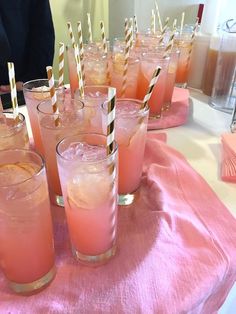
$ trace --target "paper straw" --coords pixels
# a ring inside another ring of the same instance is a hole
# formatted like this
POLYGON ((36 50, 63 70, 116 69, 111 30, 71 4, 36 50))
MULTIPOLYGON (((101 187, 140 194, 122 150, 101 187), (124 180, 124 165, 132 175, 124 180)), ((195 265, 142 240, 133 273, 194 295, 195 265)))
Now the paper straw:
POLYGON ((175 18, 173 25, 173 30, 171 34, 167 45, 165 49, 164 56, 165 59, 167 57, 169 53, 172 49, 174 45, 174 41, 176 30, 176 22, 177 22, 175 18))
POLYGON ((13 111, 13 116, 16 121, 18 118, 18 109, 17 92, 15 78, 15 76, 14 63, 10 62, 8 62, 8 71, 9 79, 11 94, 11 99, 13 111))
POLYGON ((134 23, 134 33, 137 34, 138 32, 138 26, 137 17, 135 14, 133 19, 134 23))
POLYGON ((73 49, 75 46, 75 37, 74 36, 72 27, 71 22, 67 22, 68 29, 72 44, 73 49))
POLYGON ((150 81, 147 93, 144 98, 143 100, 143 104, 141 109, 144 109, 148 103, 150 99, 154 88, 159 77, 161 71, 161 67, 158 66, 155 70, 152 77, 151 81, 150 81))
POLYGON ((182 34, 184 25, 185 13, 186 12, 182 12, 181 22, 180 29, 180 34, 182 34))
POLYGON ((51 103, 54 115, 54 120, 55 126, 58 126, 59 124, 59 111, 57 103, 57 98, 55 90, 54 78, 51 65, 46 67, 46 68, 49 85, 51 101, 51 103))
POLYGON ((102 40, 102 45, 104 53, 107 54, 108 52, 107 44, 106 40, 105 31, 104 22, 102 21, 100 21, 100 25, 102 40))
POLYGON ((64 53, 65 47, 64 43, 60 42, 59 45, 59 80, 58 85, 59 87, 64 86, 64 53))
POLYGON ((198 26, 198 22, 199 18, 197 16, 193 31, 191 35, 190 47, 189 49, 187 61, 186 66, 188 67, 190 63, 190 60, 193 47, 195 37, 197 28, 198 26))
POLYGON ((134 47, 133 46, 134 35, 133 32, 133 18, 130 18, 129 21, 129 31, 131 32, 130 39, 130 48, 134 47))
POLYGON ((80 97, 83 98, 84 98, 84 85, 82 73, 81 61, 80 58, 79 49, 77 44, 75 44, 75 48, 74 51, 76 63, 77 75, 79 85, 79 89, 80 97))
POLYGON ((126 39, 129 27, 129 23, 127 18, 125 18, 125 37, 126 39))
POLYGON ((155 25, 156 27, 155 23, 156 25, 155 19, 155 15, 154 10, 152 10, 151 19, 151 33, 153 34, 157 33, 156 32, 155 25))
POLYGON ((114 88, 109 88, 110 94, 108 98, 108 103, 107 126, 107 155, 109 155, 113 152, 114 148, 115 132, 114 128, 115 114, 115 99, 116 89, 114 88))
POLYGON ((174 19, 173 24, 172 28, 173 26, 173 30, 177 31, 176 30, 177 23, 177 19, 174 19))
POLYGON ((89 42, 90 43, 94 42, 93 41, 92 35, 92 31, 91 22, 90 13, 87 13, 87 18, 88 28, 89 42))
POLYGON ((77 24, 78 35, 79 47, 80 58, 81 62, 81 66, 83 81, 85 84, 85 77, 84 60, 84 53, 83 40, 82 29, 82 25, 80 21, 78 21, 77 24))
POLYGON ((130 47, 131 33, 131 29, 129 29, 125 40, 126 41, 125 56, 124 64, 123 79, 122 84, 121 97, 124 97, 125 95, 126 90, 127 86, 127 81, 128 65, 129 55, 130 47))
POLYGON ((165 21, 165 23, 161 32, 161 36, 159 40, 159 44, 163 44, 164 38, 168 25, 169 21, 169 17, 167 17, 165 21))
POLYGON ((162 29, 162 23, 159 10, 157 1, 155 1, 155 7, 157 14, 158 22, 160 31, 162 32, 163 27, 162 29))

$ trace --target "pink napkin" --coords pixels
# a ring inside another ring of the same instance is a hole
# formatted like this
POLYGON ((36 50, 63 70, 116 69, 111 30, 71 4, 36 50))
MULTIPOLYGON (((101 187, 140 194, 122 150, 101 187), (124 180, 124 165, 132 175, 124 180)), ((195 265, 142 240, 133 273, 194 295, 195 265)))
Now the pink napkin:
POLYGON ((149 119, 148 125, 148 129, 150 130, 155 129, 161 129, 179 126, 185 124, 187 121, 189 114, 189 92, 187 89, 179 88, 175 87, 172 99, 172 103, 169 110, 168 111, 164 111, 161 118, 159 119, 149 119))
POLYGON ((118 246, 117 255, 107 264, 98 268, 91 268, 79 265, 74 261, 71 255, 63 209, 53 208, 55 228, 55 243, 57 255, 57 276, 49 287, 37 295, 29 297, 14 296, 7 288, 3 276, 0 275, 0 313, 141 313, 196 313, 207 314, 216 312, 224 301, 236 278, 236 221, 203 179, 192 169, 182 155, 158 139, 159 135, 149 133, 146 145, 144 171, 140 191, 135 203, 127 208, 119 207, 118 246))
POLYGON ((222 153, 221 166, 221 177, 223 181, 234 182, 236 183, 236 133, 226 133, 222 135, 221 140, 221 149, 222 153))

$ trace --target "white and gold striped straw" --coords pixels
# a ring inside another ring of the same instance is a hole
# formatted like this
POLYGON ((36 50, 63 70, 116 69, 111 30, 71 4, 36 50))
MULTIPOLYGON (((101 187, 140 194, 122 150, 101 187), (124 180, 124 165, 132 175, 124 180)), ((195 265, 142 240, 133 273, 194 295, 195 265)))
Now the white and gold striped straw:
POLYGON ((156 21, 155 16, 156 18, 154 10, 152 10, 151 19, 151 33, 154 34, 156 33, 156 21))
POLYGON ((127 35, 125 39, 126 44, 125 53, 124 64, 123 77, 122 84, 121 97, 124 97, 125 95, 126 90, 127 86, 127 82, 128 64, 130 48, 131 33, 131 29, 128 29, 128 31, 127 35))
POLYGON ((83 81, 85 84, 85 77, 84 60, 84 51, 83 40, 82 29, 82 25, 80 21, 78 21, 77 24, 78 35, 79 49, 80 56, 81 66, 83 81))
POLYGON ((58 85, 59 87, 64 86, 64 55, 65 47, 64 43, 60 42, 59 45, 59 78, 58 85))
POLYGON ((176 30, 176 25, 177 21, 175 18, 173 25, 173 30, 171 34, 167 45, 165 49, 164 56, 165 59, 171 51, 174 45, 174 41, 176 30))
POLYGON ((148 90, 143 100, 142 110, 143 109, 144 109, 148 103, 150 99, 154 88, 157 82, 161 71, 161 67, 158 66, 155 70, 153 74, 152 78, 149 84, 148 90))
POLYGON ((127 18, 125 18, 125 25, 124 23, 125 31, 125 39, 126 37, 128 32, 129 26, 129 22, 127 18))
POLYGON ((79 85, 79 89, 80 97, 83 98, 84 98, 84 84, 83 80, 82 71, 81 63, 79 49, 77 44, 75 44, 75 48, 74 51, 76 63, 77 75, 79 85))
POLYGON ((103 51, 106 55, 108 52, 107 42, 106 40, 105 31, 104 22, 102 21, 100 21, 100 27, 101 31, 102 43, 103 51))
POLYGON ((52 68, 51 66, 47 66, 46 68, 49 85, 51 101, 51 103, 54 115, 54 120, 55 126, 58 126, 59 124, 59 109, 57 103, 57 98, 55 90, 54 78, 52 68))
POLYGON ((13 111, 13 116, 16 121, 18 118, 19 113, 18 110, 17 89, 16 88, 15 76, 14 63, 12 62, 8 62, 8 71, 9 79, 11 94, 11 99, 13 111))
POLYGON ((177 19, 174 19, 172 28, 173 28, 174 31, 176 31, 177 23, 177 19))
POLYGON ((91 24, 91 20, 90 13, 87 13, 87 19, 88 29, 88 33, 89 39, 88 37, 89 43, 93 43, 92 28, 91 24))
POLYGON ((72 27, 71 22, 67 22, 67 25, 69 33, 71 40, 73 49, 75 46, 75 37, 74 36, 72 27))
POLYGON ((133 26, 133 18, 130 18, 129 21, 129 26, 128 26, 130 33, 131 31, 130 40, 130 48, 134 47, 133 46, 134 37, 133 26))
POLYGON ((162 23, 160 15, 160 13, 157 1, 155 1, 155 7, 157 14, 158 22, 160 31, 162 32, 163 27, 162 29, 162 23))
POLYGON ((133 18, 134 24, 134 33, 137 34, 138 32, 138 26, 137 17, 135 14, 133 18))
POLYGON ((191 55, 192 54, 193 46, 195 38, 196 32, 197 31, 199 18, 197 16, 196 20, 193 30, 192 35, 191 33, 191 38, 189 50, 188 55, 186 66, 189 67, 191 55))
POLYGON ((163 44, 164 40, 165 33, 166 33, 169 21, 169 17, 167 17, 164 24, 162 31, 161 30, 161 35, 159 40, 159 44, 163 44))
POLYGON ((115 120, 115 99, 116 89, 114 88, 109 88, 111 92, 111 93, 109 96, 107 112, 108 113, 107 116, 107 155, 109 155, 113 152, 114 148, 115 134, 114 124, 115 120))
POLYGON ((180 30, 180 34, 182 34, 184 25, 185 16, 185 12, 182 12, 181 21, 180 30))

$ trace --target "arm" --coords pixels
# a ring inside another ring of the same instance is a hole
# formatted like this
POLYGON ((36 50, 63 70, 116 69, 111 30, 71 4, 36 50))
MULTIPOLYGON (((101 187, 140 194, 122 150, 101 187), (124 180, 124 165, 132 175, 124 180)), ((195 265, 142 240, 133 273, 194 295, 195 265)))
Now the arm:
POLYGON ((49 1, 50 0, 32 0, 31 5, 29 17, 30 18, 29 29, 29 33, 27 41, 27 55, 28 65, 27 72, 24 76, 23 81, 40 78, 46 78, 46 65, 52 65, 53 62, 55 37, 53 24, 49 1))

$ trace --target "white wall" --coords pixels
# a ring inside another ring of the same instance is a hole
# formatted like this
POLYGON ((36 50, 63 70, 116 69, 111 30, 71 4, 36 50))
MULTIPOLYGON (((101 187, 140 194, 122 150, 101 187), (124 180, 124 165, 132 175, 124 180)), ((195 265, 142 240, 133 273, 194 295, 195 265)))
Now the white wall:
MULTIPOLYGON (((109 16, 110 34, 110 38, 119 37, 123 34, 123 29, 124 19, 127 17, 131 17, 135 14, 137 15, 139 30, 146 30, 150 25, 151 15, 151 11, 154 7, 155 1, 153 0, 109 0, 109 16)), ((186 23, 194 23, 198 8, 199 3, 204 3, 206 0, 167 0, 163 1, 159 0, 158 3, 159 8, 162 19, 163 22, 167 16, 170 17, 170 23, 176 18, 180 21, 182 12, 185 11, 186 23)))

